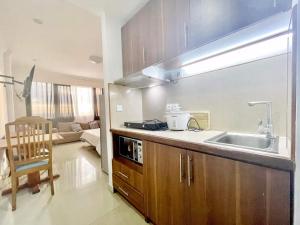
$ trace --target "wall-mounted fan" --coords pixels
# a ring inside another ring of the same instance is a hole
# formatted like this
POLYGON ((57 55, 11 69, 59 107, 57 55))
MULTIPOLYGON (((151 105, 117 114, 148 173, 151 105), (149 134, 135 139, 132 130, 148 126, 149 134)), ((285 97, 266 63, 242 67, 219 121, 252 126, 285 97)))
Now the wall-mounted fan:
POLYGON ((14 85, 16 84, 23 85, 23 89, 21 93, 16 93, 17 97, 21 99, 21 98, 25 98, 25 99, 29 97, 31 93, 31 89, 34 73, 35 69, 35 65, 34 65, 31 70, 29 76, 28 75, 24 81, 25 82, 21 82, 14 79, 14 77, 5 75, 0 75, 0 77, 4 78, 5 79, 4 81, 0 81, 0 84, 9 85, 14 85))

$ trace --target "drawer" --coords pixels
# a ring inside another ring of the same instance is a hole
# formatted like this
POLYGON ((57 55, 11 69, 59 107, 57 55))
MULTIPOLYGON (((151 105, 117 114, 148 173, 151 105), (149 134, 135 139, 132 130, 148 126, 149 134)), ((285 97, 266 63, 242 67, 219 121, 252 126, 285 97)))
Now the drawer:
POLYGON ((129 184, 135 189, 141 193, 143 194, 143 175, 136 171, 121 163, 116 160, 113 160, 113 174, 128 184, 129 184))
POLYGON ((117 176, 115 175, 113 175, 113 186, 115 190, 116 190, 124 197, 141 212, 144 213, 144 200, 143 195, 138 192, 125 182, 117 176))

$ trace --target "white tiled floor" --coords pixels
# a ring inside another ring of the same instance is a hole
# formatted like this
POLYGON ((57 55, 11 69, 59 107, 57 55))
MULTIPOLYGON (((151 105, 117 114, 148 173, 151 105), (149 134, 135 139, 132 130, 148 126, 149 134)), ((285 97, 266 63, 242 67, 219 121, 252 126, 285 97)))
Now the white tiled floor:
POLYGON ((54 147, 54 172, 60 174, 61 177, 55 181, 55 195, 51 197, 49 184, 45 184, 41 185, 41 192, 34 195, 31 194, 29 189, 17 192, 17 211, 11 212, 11 200, 10 196, 0 197, 0 225, 139 225, 146 224, 143 217, 117 194, 114 194, 109 191, 107 184, 108 176, 101 172, 100 159, 94 149, 83 143, 72 143, 54 147))

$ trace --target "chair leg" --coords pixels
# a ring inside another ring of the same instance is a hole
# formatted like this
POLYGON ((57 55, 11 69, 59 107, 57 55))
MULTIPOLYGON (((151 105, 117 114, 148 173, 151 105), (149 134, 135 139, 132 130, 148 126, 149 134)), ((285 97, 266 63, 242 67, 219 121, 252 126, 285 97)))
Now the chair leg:
POLYGON ((17 190, 18 192, 19 184, 19 177, 16 177, 16 184, 17 190))
POLYGON ((48 171, 48 175, 50 180, 51 190, 51 195, 54 195, 54 186, 53 175, 53 171, 51 167, 48 171))
POLYGON ((16 201, 17 185, 17 179, 19 179, 13 176, 11 177, 12 187, 12 211, 15 211, 16 209, 16 201))

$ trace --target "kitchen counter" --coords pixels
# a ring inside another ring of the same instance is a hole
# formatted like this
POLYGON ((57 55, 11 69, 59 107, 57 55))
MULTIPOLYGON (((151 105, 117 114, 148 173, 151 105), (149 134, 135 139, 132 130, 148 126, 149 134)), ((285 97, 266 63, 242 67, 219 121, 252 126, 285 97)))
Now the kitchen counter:
POLYGON ((111 132, 115 134, 127 136, 138 139, 145 140, 191 150, 232 159, 255 164, 288 171, 293 171, 295 166, 293 161, 291 160, 290 151, 285 137, 280 137, 279 142, 279 150, 278 154, 274 153, 251 150, 244 148, 234 147, 223 145, 207 143, 204 141, 215 136, 222 134, 225 131, 215 131, 213 130, 197 132, 189 131, 150 131, 121 127, 111 129, 111 132))

